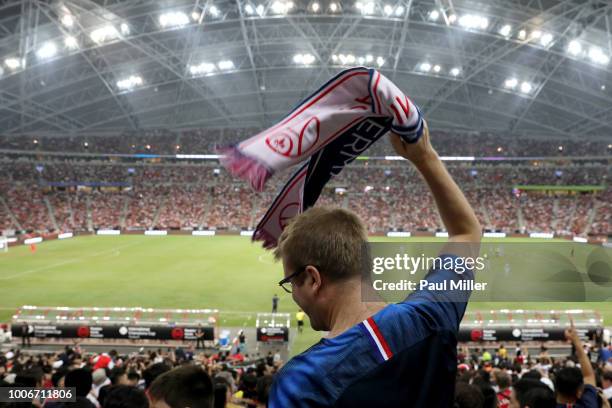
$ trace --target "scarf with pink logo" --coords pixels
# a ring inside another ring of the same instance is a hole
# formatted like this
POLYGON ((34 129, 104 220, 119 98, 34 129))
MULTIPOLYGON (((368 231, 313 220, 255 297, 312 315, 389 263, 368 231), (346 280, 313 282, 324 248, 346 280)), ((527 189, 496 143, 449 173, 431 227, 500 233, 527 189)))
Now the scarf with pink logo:
POLYGON ((260 240, 267 249, 275 247, 280 234, 291 218, 314 205, 326 183, 375 142, 390 130, 399 135, 406 143, 413 143, 419 140, 423 130, 423 119, 416 105, 393 83, 374 69, 358 67, 345 70, 333 78, 306 99, 276 125, 234 146, 219 149, 222 155, 221 162, 232 174, 248 181, 255 190, 262 191, 265 183, 274 173, 305 161, 284 186, 258 225, 253 235, 253 240, 260 240))

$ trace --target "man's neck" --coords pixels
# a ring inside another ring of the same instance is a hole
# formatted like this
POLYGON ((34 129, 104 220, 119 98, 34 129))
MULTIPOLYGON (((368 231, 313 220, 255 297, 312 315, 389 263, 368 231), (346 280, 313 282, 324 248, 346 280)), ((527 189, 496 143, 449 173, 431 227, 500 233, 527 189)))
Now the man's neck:
POLYGON ((332 307, 330 311, 330 330, 328 338, 336 337, 352 327, 375 314, 387 305, 383 302, 363 302, 360 282, 347 284, 342 286, 335 297, 337 301, 332 307))

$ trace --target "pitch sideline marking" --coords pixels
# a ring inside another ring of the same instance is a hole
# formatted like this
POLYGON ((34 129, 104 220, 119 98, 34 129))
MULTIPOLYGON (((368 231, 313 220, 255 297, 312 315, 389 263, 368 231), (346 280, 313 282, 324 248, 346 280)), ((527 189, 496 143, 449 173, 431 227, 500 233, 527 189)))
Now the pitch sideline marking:
POLYGON ((81 261, 87 258, 98 256, 107 253, 111 253, 140 243, 144 241, 137 241, 139 242, 134 242, 121 246, 87 255, 82 257, 75 258, 67 261, 63 261, 41 267, 39 268, 31 269, 15 274, 3 277, 0 276, 0 280, 9 280, 14 278, 23 276, 53 268, 64 265, 81 261))

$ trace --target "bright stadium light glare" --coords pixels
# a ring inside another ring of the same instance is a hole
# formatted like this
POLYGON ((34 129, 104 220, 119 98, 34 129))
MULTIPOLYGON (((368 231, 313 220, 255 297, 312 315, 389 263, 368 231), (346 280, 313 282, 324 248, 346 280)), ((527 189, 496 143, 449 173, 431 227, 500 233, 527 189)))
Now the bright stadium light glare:
POLYGON ((594 62, 599 64, 606 65, 608 64, 610 60, 609 56, 605 55, 601 48, 594 46, 589 49, 588 55, 590 59, 594 62))
POLYGON ((354 63, 356 59, 354 55, 352 54, 348 54, 346 57, 346 59, 349 64, 353 64, 354 63))
POLYGON ((499 34, 505 37, 509 37, 511 33, 512 29, 512 26, 508 24, 506 24, 499 30, 499 34))
POLYGON ((250 4, 246 4, 244 8, 245 12, 249 15, 251 15, 255 14, 255 11, 252 5, 250 4))
POLYGON ((183 12, 168 12, 160 15, 159 20, 160 25, 165 28, 182 27, 189 23, 189 19, 187 15, 183 12))
POLYGON ((116 85, 118 89, 128 91, 133 89, 138 86, 141 86, 143 83, 143 78, 138 75, 132 75, 124 79, 117 81, 116 85))
POLYGON ((542 35, 542 31, 538 30, 531 31, 530 38, 535 40, 540 39, 542 35))
POLYGON ((365 64, 365 57, 358 57, 357 60, 358 64, 362 66, 365 64))
POLYGON ((317 12, 320 10, 320 6, 318 2, 317 4, 316 2, 311 5, 311 7, 312 11, 316 13, 317 12))
POLYGON ((198 65, 193 65, 189 66, 189 70, 191 74, 195 76, 200 75, 210 74, 216 70, 215 64, 203 62, 198 65))
POLYGON ((13 57, 5 59, 5 64, 9 69, 14 70, 18 69, 21 65, 20 60, 16 58, 11 58, 13 57))
POLYGON ((526 30, 520 30, 518 34, 518 38, 521 40, 525 40, 527 35, 527 34, 526 30))
POLYGON ((355 8, 357 8, 361 13, 365 15, 369 15, 374 14, 374 11, 375 5, 373 2, 369 1, 364 3, 364 2, 359 1, 355 3, 355 8))
POLYGON ((72 36, 66 36, 64 40, 64 44, 66 48, 73 50, 78 48, 78 43, 76 38, 72 36))
POLYGON ((362 14, 366 15, 370 15, 374 14, 375 7, 375 3, 371 1, 367 1, 368 2, 357 2, 356 1, 355 6, 362 14))
POLYGON ((71 14, 64 14, 61 18, 61 22, 65 27, 70 28, 74 25, 74 19, 71 14))
POLYGON ((208 11, 212 17, 216 17, 215 18, 219 16, 220 12, 218 8, 215 6, 213 5, 209 7, 208 11))
POLYGON ((448 20, 451 24, 457 21, 457 16, 454 14, 452 14, 448 16, 448 20))
POLYGON ((283 2, 277 1, 275 1, 272 5, 271 7, 272 11, 276 14, 285 14, 287 10, 286 6, 283 2))
POLYGON ((540 44, 545 47, 549 46, 552 42, 554 38, 552 34, 548 33, 543 33, 540 39, 540 44))
POLYGON ((332 12, 336 12, 338 9, 338 5, 335 3, 331 3, 329 6, 330 11, 332 12))
POLYGON ((218 63, 217 65, 220 70, 230 70, 235 68, 233 61, 229 60, 223 60, 219 62, 218 63))
POLYGON ((389 16, 393 14, 393 7, 391 5, 387 4, 383 7, 383 11, 386 16, 389 16))
POLYGON ((367 54, 365 58, 366 62, 371 63, 374 59, 374 58, 371 54, 367 54))
POLYGON ((52 42, 45 42, 36 52, 36 54, 39 59, 48 59, 54 57, 57 53, 57 46, 52 42))
POLYGON ((376 62, 379 67, 382 67, 384 65, 385 61, 385 59, 383 57, 379 56, 378 58, 377 56, 376 62))
POLYGON ((455 67, 450 70, 450 74, 455 77, 459 75, 460 73, 460 68, 456 67, 455 67))
POLYGON ((265 9, 263 5, 262 6, 261 4, 256 7, 256 11, 259 16, 262 17, 264 14, 265 9))
POLYGON ((435 73, 439 73, 441 70, 441 66, 436 64, 436 65, 433 66, 433 70, 435 73))
POLYGON ((510 89, 515 89, 518 84, 518 80, 515 78, 508 78, 504 83, 504 87, 510 89))
POLYGON ((573 41, 570 41, 567 48, 567 52, 572 55, 574 56, 578 56, 582 51, 582 47, 579 41, 575 40, 571 40, 573 41))
POLYGON ((459 25, 467 29, 486 29, 489 24, 488 18, 476 15, 468 14, 460 17, 458 21, 459 25))
POLYGON ((125 23, 122 23, 120 26, 121 33, 124 35, 128 35, 130 34, 130 30, 129 26, 125 23))
POLYGON ((428 72, 430 71, 432 67, 430 63, 426 62, 424 62, 420 64, 420 70, 424 72, 428 72))
POLYGON ((403 6, 399 5, 395 10, 395 16, 399 16, 398 17, 403 15, 405 10, 403 6))
POLYGON ((111 25, 105 26, 92 31, 90 37, 95 43, 100 44, 106 41, 110 41, 119 37, 119 33, 115 27, 111 25))
POLYGON ((191 14, 191 16, 194 21, 198 21, 200 18, 200 13, 196 12, 198 11, 193 11, 191 14))
POLYGON ((432 21, 437 21, 440 16, 440 14, 438 10, 432 10, 429 14, 429 19, 432 21))
POLYGON ((334 54, 332 56, 332 61, 337 62, 338 60, 338 55, 334 54))
POLYGON ((520 90, 521 92, 526 94, 531 92, 533 88, 532 84, 526 81, 521 83, 520 90))

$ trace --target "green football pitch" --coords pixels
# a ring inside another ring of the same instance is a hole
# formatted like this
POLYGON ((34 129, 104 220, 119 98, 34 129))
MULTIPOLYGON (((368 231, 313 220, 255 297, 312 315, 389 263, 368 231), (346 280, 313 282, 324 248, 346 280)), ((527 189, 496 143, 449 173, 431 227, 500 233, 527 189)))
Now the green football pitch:
MULTIPOLYGON (((48 241, 38 245, 34 253, 26 246, 11 247, 7 253, 0 253, 0 322, 9 322, 16 308, 23 305, 52 306, 74 306, 172 308, 211 308, 220 310, 221 327, 254 326, 256 312, 270 312, 272 295, 280 295, 279 311, 293 314, 298 310, 290 296, 276 285, 282 277, 282 268, 267 251, 246 237, 232 236, 211 237, 122 235, 118 236, 87 236, 64 240, 48 241)), ((468 310, 513 309, 592 309, 600 311, 607 326, 612 323, 612 302, 545 303, 471 302, 468 310)), ((291 353, 297 353, 316 341, 321 336, 314 332, 307 330, 295 340, 291 353)), ((375 241, 390 240, 376 237, 375 241)), ((534 264, 534 274, 539 268, 534 264)))

